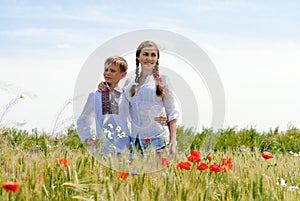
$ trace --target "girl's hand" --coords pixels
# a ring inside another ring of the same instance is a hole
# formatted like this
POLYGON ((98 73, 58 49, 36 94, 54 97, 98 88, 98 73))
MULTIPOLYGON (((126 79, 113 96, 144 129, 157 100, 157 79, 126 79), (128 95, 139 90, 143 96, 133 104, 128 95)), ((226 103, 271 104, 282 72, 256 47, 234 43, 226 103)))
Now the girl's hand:
POLYGON ((102 81, 102 83, 101 81, 98 85, 98 89, 99 91, 104 92, 108 91, 108 87, 106 86, 105 82, 102 81))
POLYGON ((175 154, 176 153, 177 145, 177 141, 171 141, 169 145, 169 153, 171 154, 175 154))
POLYGON ((168 120, 166 115, 160 115, 159 117, 155 117, 154 120, 159 123, 163 126, 167 125, 168 124, 168 120))

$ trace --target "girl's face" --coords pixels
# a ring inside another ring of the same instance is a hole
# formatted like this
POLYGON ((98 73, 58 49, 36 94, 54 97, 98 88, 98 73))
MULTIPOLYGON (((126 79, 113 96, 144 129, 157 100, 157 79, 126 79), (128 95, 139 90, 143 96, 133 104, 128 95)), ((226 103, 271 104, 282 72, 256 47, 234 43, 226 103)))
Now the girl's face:
POLYGON ((138 59, 142 67, 142 68, 151 69, 155 66, 158 60, 158 52, 156 48, 154 47, 144 47, 141 51, 140 55, 139 55, 138 59))

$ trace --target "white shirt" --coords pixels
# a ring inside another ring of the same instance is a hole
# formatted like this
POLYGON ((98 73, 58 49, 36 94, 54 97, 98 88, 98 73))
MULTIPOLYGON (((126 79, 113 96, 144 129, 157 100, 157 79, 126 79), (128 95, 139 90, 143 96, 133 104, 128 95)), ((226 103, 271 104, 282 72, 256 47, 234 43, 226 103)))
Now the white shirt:
MULTIPOLYGON (((147 76, 144 84, 140 86, 136 94, 132 98, 130 90, 134 84, 134 79, 130 80, 128 85, 124 89, 124 97, 121 102, 120 105, 121 110, 126 116, 129 111, 130 116, 131 130, 131 136, 134 138, 138 138, 142 140, 147 137, 155 139, 162 138, 168 145, 170 137, 170 133, 167 126, 163 126, 158 122, 153 119, 163 114, 167 116, 169 121, 179 118, 179 112, 174 94, 167 76, 162 76, 162 83, 165 87, 165 96, 163 97, 156 95, 156 87, 157 83, 152 74, 147 76)), ((153 145, 158 149, 164 146, 164 145, 160 139, 158 143, 153 145)))
MULTIPOLYGON (((80 137, 82 141, 86 141, 89 138, 93 138, 91 126, 92 126, 94 120, 96 125, 96 138, 100 139, 102 143, 102 152, 122 152, 126 148, 128 148, 130 143, 129 132, 126 120, 126 116, 123 116, 122 113, 116 114, 102 114, 102 92, 97 91, 89 94, 87 101, 81 114, 77 121, 77 129, 80 137)), ((122 91, 118 85, 112 90, 112 97, 118 93, 121 94, 119 100, 115 101, 119 103, 122 98, 122 91)))

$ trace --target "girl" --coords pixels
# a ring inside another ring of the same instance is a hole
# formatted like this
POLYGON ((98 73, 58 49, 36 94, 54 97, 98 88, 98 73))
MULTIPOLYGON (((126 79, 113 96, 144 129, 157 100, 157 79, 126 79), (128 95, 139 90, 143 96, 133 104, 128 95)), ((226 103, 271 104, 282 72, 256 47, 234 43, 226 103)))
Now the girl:
POLYGON ((136 149, 141 151, 142 155, 148 149, 157 151, 162 150, 168 145, 170 153, 175 153, 177 144, 176 139, 176 122, 179 116, 179 113, 175 103, 175 98, 169 82, 168 77, 159 75, 159 50, 157 45, 152 41, 143 41, 138 47, 136 51, 136 71, 135 79, 130 79, 126 81, 124 91, 124 99, 121 100, 120 107, 126 115, 127 110, 130 114, 131 120, 131 136, 136 149), (159 122, 153 120, 155 116, 166 115, 168 119, 168 124, 163 125, 159 122), (141 72, 139 72, 139 68, 141 65, 141 72))

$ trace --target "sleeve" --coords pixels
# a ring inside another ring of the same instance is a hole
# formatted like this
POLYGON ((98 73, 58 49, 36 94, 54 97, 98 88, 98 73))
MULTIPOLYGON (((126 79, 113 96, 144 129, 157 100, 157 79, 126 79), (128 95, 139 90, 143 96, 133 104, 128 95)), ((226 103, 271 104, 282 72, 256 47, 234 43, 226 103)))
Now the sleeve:
POLYGON ((95 112, 95 107, 94 109, 95 103, 95 95, 94 93, 90 93, 89 95, 86 103, 81 114, 77 120, 77 129, 79 136, 82 141, 86 141, 87 139, 92 137, 91 132, 91 127, 93 119, 95 112))
POLYGON ((119 110, 118 121, 121 126, 122 124, 124 128, 122 128, 126 133, 129 137, 131 135, 129 127, 129 104, 130 104, 128 99, 125 94, 124 89, 119 103, 119 110))
POLYGON ((162 82, 165 87, 165 95, 163 98, 163 103, 166 110, 166 114, 168 118, 169 122, 170 121, 175 119, 178 120, 180 114, 179 111, 178 103, 174 92, 173 91, 171 84, 168 77, 164 75, 162 77, 162 82))

